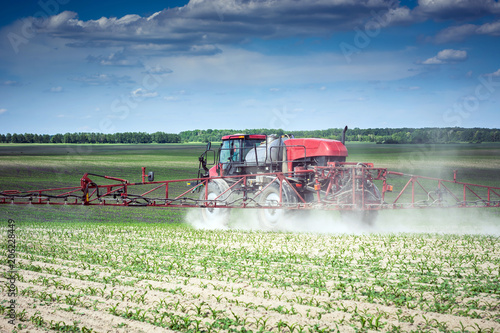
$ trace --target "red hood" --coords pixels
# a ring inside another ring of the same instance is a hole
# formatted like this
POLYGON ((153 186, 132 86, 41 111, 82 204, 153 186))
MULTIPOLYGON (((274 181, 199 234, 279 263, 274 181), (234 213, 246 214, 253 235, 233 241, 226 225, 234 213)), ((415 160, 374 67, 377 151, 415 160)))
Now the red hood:
POLYGON ((304 158, 307 153, 307 157, 324 156, 334 156, 347 157, 348 153, 347 148, 339 141, 335 140, 311 138, 296 138, 292 139, 289 139, 284 142, 287 147, 287 159, 292 160, 304 158))

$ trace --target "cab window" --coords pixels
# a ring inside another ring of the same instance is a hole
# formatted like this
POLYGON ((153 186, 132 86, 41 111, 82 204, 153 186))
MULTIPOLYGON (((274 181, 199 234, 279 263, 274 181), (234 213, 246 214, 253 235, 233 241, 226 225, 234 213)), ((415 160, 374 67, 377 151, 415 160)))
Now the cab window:
POLYGON ((220 160, 219 158, 220 163, 228 163, 226 162, 230 161, 231 153, 230 140, 225 140, 227 141, 223 141, 220 152, 220 160))
POLYGON ((219 161, 223 164, 233 162, 244 162, 245 158, 250 151, 261 144, 261 140, 249 140, 235 139, 233 140, 227 140, 223 141, 221 148, 219 161))
MULTIPOLYGON (((260 143, 261 145, 261 140, 258 140, 252 139, 250 140, 246 140, 244 141, 243 156, 246 157, 249 153, 252 150, 256 147, 259 147, 260 143)), ((256 153, 251 153, 254 154, 256 153)))

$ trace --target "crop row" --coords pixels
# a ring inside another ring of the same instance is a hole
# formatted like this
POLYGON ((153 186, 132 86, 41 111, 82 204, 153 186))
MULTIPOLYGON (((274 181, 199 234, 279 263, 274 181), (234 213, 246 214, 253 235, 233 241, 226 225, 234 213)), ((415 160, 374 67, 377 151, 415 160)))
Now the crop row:
MULTIPOLYGON (((497 236, 471 236, 394 234, 382 235, 331 235, 253 232, 247 231, 203 231, 157 224, 123 226, 100 224, 46 224, 19 225, 18 231, 17 264, 20 272, 17 278, 18 296, 25 305, 26 312, 17 312, 20 323, 49 328, 59 323, 57 316, 77 315, 86 311, 113 318, 117 330, 130 331, 138 323, 146 323, 152 327, 167 328, 183 331, 287 331, 291 332, 384 330, 389 331, 494 331, 500 328, 500 253, 497 236), (50 310, 55 319, 33 320, 40 316, 40 308, 50 310)), ((97 324, 83 321, 81 327, 98 331, 107 330, 97 324)), ((6 263, 2 262, 1 271, 7 271, 6 263)))

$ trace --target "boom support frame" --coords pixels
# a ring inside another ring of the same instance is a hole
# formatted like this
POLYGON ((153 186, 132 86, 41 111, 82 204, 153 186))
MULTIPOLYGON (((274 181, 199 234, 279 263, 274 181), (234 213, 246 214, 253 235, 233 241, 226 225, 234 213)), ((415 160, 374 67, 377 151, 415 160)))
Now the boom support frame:
POLYGON ((500 187, 459 182, 455 170, 453 180, 448 180, 389 171, 385 168, 376 168, 370 163, 331 162, 326 166, 316 166, 310 169, 284 173, 279 172, 221 177, 208 177, 189 179, 157 181, 145 181, 145 168, 142 168, 142 182, 131 182, 122 178, 86 173, 80 178, 80 186, 21 191, 17 190, 8 190, 0 191, 0 204, 35 205, 77 205, 171 207, 238 208, 285 209, 296 210, 305 209, 340 210, 370 210, 423 208, 480 207, 485 208, 500 207, 500 187), (266 206, 259 202, 259 195, 273 183, 279 184, 279 201, 270 206, 266 206), (207 190, 209 181, 221 178, 228 182, 229 188, 215 198, 208 199, 207 190), (283 200, 283 186, 293 190, 298 200, 291 203, 283 200), (400 192, 392 192, 393 186, 389 184, 389 180, 398 182, 401 186, 400 192), (94 179, 100 179, 108 184, 97 185, 94 179), (187 189, 181 185, 186 183, 196 184, 187 189), (203 199, 195 192, 206 191, 203 199), (377 183, 382 190, 377 194, 377 183), (223 195, 228 192, 236 194, 231 196, 223 195), (230 200, 221 200, 220 197, 231 198, 230 200), (309 179, 308 184, 301 179, 309 179))

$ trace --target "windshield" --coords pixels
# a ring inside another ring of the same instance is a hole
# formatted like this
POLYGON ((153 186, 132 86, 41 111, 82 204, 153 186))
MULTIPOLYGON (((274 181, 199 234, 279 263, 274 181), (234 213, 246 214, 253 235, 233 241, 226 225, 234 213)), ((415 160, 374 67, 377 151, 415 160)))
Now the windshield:
POLYGON ((258 147, 262 142, 261 140, 253 139, 243 140, 245 139, 234 139, 232 140, 227 140, 223 141, 220 152, 220 157, 219 162, 224 164, 230 162, 244 162, 245 158, 250 150, 254 149, 254 147, 258 147))
POLYGON ((245 140, 245 142, 243 150, 243 155, 245 159, 249 157, 247 156, 250 155, 255 156, 256 153, 254 149, 255 147, 259 147, 263 142, 265 146, 265 141, 257 140, 253 139, 255 140, 245 140), (250 151, 254 150, 253 151, 253 152, 250 151))

